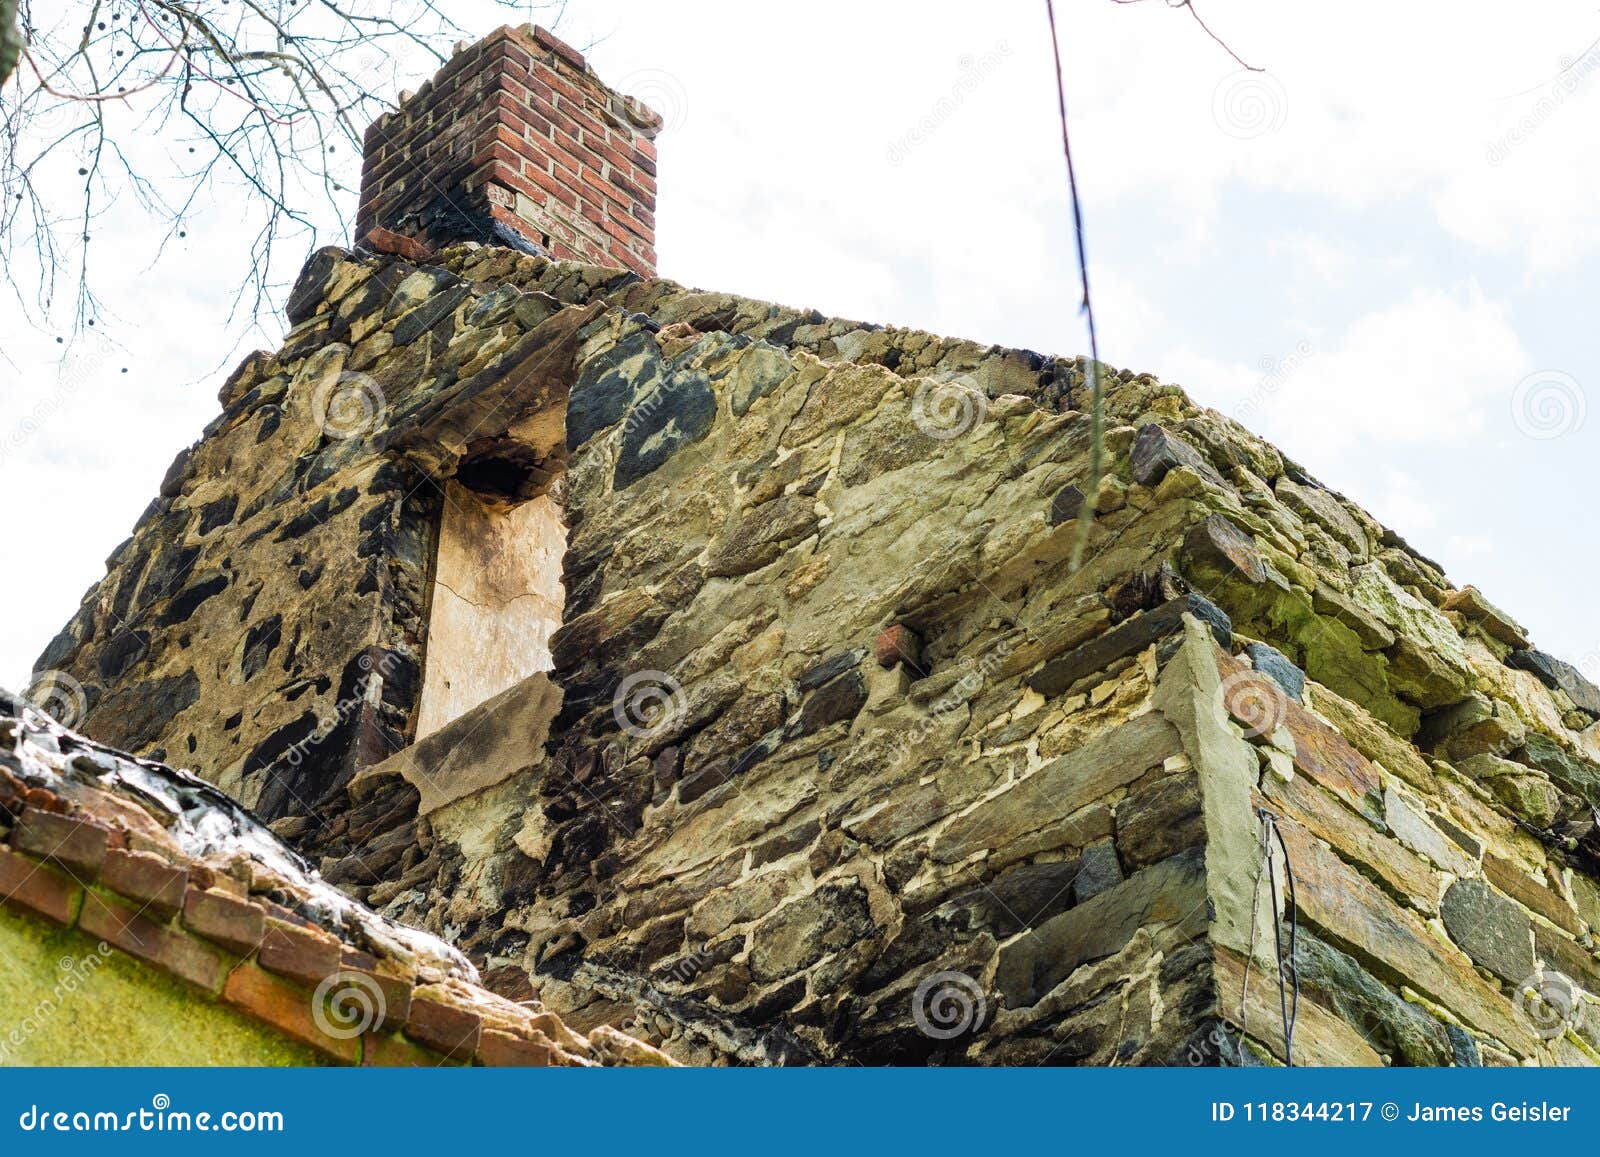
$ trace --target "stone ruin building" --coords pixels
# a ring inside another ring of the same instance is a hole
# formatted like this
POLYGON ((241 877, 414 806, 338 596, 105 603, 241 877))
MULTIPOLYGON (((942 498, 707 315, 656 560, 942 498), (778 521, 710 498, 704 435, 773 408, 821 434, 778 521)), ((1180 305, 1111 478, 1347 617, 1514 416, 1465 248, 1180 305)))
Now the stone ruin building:
POLYGON ((38 663, 45 694, 77 703, 84 740, 14 703, 0 739, 0 874, 10 940, 42 913, 98 936, 149 833, 127 793, 152 778, 229 816, 249 870, 194 866, 147 918, 166 936, 202 936, 246 908, 283 940, 311 907, 344 921, 321 937, 322 967, 283 972, 251 931, 244 980, 141 956, 201 989, 312 983, 337 963, 383 978, 424 1020, 373 1038, 365 1057, 417 1046, 467 1059, 438 1023, 450 988, 458 1027, 478 1017, 473 1049, 541 1048, 546 1060, 766 1064, 1279 1064, 1286 1058, 1280 993, 1296 989, 1295 1064, 1430 1065, 1591 1064, 1600 1050, 1600 691, 1495 606, 1250 432, 1151 376, 1105 369, 1109 478, 1091 485, 1085 362, 848 320, 674 284, 654 271, 655 114, 605 87, 579 54, 541 29, 502 29, 468 49, 369 131, 356 246, 317 251, 293 288, 283 346, 247 357, 221 388, 219 415, 178 459, 130 537, 38 663), (1093 515, 1082 567, 1068 565, 1080 512, 1093 515), (30 866, 68 893, 29 903, 30 866))

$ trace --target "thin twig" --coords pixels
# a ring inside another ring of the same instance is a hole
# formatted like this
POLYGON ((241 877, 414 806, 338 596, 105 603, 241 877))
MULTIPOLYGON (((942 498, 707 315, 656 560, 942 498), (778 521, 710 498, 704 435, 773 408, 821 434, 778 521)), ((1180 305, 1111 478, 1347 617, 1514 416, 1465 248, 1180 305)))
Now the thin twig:
MULTIPOLYGON (((1166 0, 1168 7, 1187 9, 1195 21, 1209 37, 1225 51, 1237 63, 1245 70, 1259 72, 1265 69, 1248 64, 1216 33, 1209 27, 1193 5, 1192 0, 1166 0)), ((1124 4, 1141 3, 1145 0, 1113 0, 1113 3, 1124 4)))

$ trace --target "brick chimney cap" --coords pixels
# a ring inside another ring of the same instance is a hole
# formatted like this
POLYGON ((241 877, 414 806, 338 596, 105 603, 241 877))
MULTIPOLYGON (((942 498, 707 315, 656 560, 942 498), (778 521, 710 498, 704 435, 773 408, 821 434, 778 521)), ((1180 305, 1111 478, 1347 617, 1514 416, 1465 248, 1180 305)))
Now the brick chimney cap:
POLYGON ((529 24, 523 26, 520 30, 538 45, 554 53, 579 70, 587 72, 587 65, 584 56, 574 48, 541 26, 529 24))

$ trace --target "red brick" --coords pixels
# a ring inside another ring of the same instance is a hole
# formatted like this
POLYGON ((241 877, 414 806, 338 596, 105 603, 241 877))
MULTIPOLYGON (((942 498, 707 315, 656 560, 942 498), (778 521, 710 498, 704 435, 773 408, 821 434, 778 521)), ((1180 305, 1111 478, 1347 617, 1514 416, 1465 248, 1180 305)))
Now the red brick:
POLYGON ((24 811, 13 835, 13 846, 18 850, 50 860, 63 866, 82 883, 92 882, 98 875, 105 860, 108 847, 109 829, 86 820, 28 807, 24 811))
POLYGON ((902 661, 914 668, 921 662, 921 641, 905 624, 893 624, 880 631, 875 641, 875 657, 881 667, 892 668, 902 661))
POLYGON ((577 69, 582 70, 586 67, 583 55, 543 27, 535 26, 533 30, 534 41, 541 46, 550 50, 577 69))
POLYGON ((319 1021, 328 1019, 317 1015, 316 993, 269 974, 252 963, 246 962, 233 970, 228 976, 222 994, 224 1002, 272 1026, 288 1036, 346 1064, 358 1064, 362 1055, 362 1041, 359 1035, 346 1036, 335 1026, 335 1034, 330 1034, 319 1021))
POLYGON ((259 949, 259 962, 267 970, 313 985, 339 971, 341 943, 328 934, 269 917, 259 949))
POLYGON ((33 860, 0 848, 0 900, 17 909, 26 911, 64 925, 71 925, 78 915, 83 893, 79 885, 61 873, 33 860))
POLYGON ((614 122, 622 98, 575 63, 581 56, 534 41, 529 31, 501 29, 453 58, 382 127, 368 131, 357 217, 358 236, 392 224, 399 215, 419 209, 438 187, 454 186, 491 213, 490 189, 515 188, 531 200, 522 207, 531 219, 508 219, 509 225, 538 242, 572 224, 577 231, 565 237, 565 254, 581 260, 622 265, 653 276, 653 185, 646 170, 654 168, 654 151, 614 122), (616 212, 581 218, 577 215, 584 198, 613 205, 616 212))
POLYGON ((468 1059, 477 1052, 482 1030, 481 1018, 475 1013, 425 997, 413 998, 406 1034, 412 1040, 451 1058, 468 1059))
POLYGON ((188 881, 188 870, 174 866, 159 856, 149 853, 112 850, 108 852, 100 878, 103 885, 123 896, 141 903, 146 913, 160 920, 170 920, 181 910, 188 881))
POLYGON ((78 925, 81 931, 96 937, 180 979, 212 992, 219 990, 227 971, 223 958, 217 951, 170 925, 158 923, 120 901, 89 892, 85 897, 78 925))
POLYGON ((543 189, 560 202, 574 209, 579 201, 572 188, 563 184, 544 171, 526 165, 522 173, 526 178, 543 189))
POLYGON ((504 1032, 486 1029, 482 1034, 476 1055, 481 1064, 492 1067, 550 1067, 555 1047, 548 1041, 539 1042, 520 1038, 504 1032))
POLYGON ((433 250, 414 238, 380 227, 374 227, 365 234, 365 241, 368 247, 376 252, 399 256, 411 261, 419 263, 427 261, 433 254, 433 250))
POLYGON ((186 895, 183 907, 183 924, 193 932, 229 949, 242 957, 250 955, 261 945, 265 929, 265 916, 261 909, 250 903, 218 891, 190 889, 186 895))

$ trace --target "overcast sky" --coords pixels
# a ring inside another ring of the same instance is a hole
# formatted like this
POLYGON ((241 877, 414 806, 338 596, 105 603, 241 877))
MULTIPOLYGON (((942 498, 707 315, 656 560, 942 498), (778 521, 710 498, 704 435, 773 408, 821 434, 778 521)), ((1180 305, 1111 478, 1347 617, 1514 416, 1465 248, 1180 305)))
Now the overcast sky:
MULTIPOLYGON (((1206 22, 1264 74, 1246 73, 1183 12, 1162 1, 1064 0, 1058 5, 1104 359, 1158 375, 1251 426, 1518 618, 1542 645, 1600 677, 1600 605, 1589 590, 1600 558, 1594 511, 1600 480, 1600 294, 1600 46, 1600 15, 1591 1, 1516 5, 1418 5, 1200 0, 1206 22)), ((571 0, 559 29, 608 80, 662 111, 658 244, 661 272, 680 281, 860 318, 1063 354, 1083 351, 1043 2, 950 3, 813 0, 805 6, 571 0)), ((96 228, 104 311, 92 336, 57 344, 58 328, 35 331, 12 302, 0 302, 0 479, 14 527, 0 572, 0 683, 17 686, 153 495, 168 464, 216 412, 215 390, 244 351, 278 343, 281 318, 250 334, 229 314, 247 243, 237 191, 227 190, 191 221, 187 239, 152 265, 136 208, 125 198, 96 228)), ((416 86, 432 69, 404 58, 372 81, 375 91, 416 86)), ((450 8, 468 26, 486 32, 507 14, 471 1, 450 8)), ((63 157, 58 180, 71 197, 75 160, 63 157)), ((343 225, 324 210, 328 240, 343 240, 343 225)))

